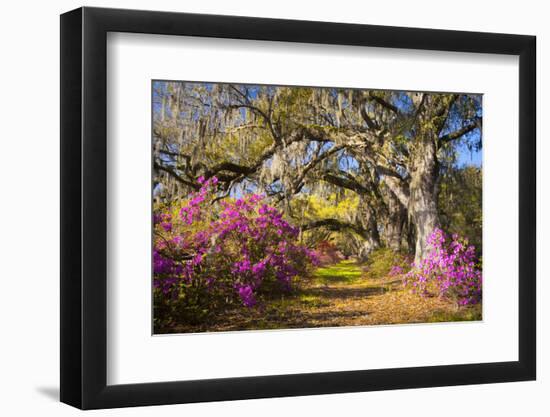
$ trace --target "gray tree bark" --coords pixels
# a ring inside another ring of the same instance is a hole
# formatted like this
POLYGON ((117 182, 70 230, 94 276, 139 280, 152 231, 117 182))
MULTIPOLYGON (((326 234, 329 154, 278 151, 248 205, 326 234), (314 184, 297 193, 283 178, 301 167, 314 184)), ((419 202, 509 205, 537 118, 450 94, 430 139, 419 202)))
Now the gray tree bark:
POLYGON ((400 251, 402 243, 404 227, 406 219, 406 211, 404 206, 400 202, 398 198, 389 190, 386 197, 387 201, 387 211, 388 209, 387 219, 384 226, 384 237, 388 247, 395 251, 400 251))
POLYGON ((371 203, 362 196, 361 195, 359 209, 364 228, 368 231, 368 235, 366 236, 362 247, 361 247, 358 255, 360 259, 366 260, 372 251, 381 247, 381 243, 376 213, 371 203))
POLYGON ((435 189, 438 168, 437 157, 436 138, 432 137, 435 133, 427 132, 423 132, 422 136, 418 138, 412 157, 410 169, 411 177, 410 184, 409 213, 414 223, 416 229, 415 262, 417 264, 426 258, 429 253, 427 246, 427 239, 436 227, 440 226, 437 209, 437 205, 435 189))

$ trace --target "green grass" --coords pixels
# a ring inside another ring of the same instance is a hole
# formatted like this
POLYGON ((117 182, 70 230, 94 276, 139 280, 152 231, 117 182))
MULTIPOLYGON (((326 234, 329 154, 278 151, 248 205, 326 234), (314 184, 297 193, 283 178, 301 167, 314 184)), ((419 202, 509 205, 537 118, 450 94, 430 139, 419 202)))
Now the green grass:
POLYGON ((362 275, 362 271, 359 265, 353 261, 346 260, 334 265, 318 268, 313 275, 314 281, 319 284, 325 285, 341 283, 342 284, 352 284, 360 282, 362 275))

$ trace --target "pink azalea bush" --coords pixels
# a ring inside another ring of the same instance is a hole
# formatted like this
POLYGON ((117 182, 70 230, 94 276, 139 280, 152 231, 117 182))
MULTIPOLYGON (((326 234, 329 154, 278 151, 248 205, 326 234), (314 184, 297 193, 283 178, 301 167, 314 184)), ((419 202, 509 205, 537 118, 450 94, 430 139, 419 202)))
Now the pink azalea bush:
POLYGON ((435 295, 455 302, 459 305, 466 305, 480 303, 482 296, 482 272, 476 265, 475 254, 475 247, 468 244, 467 240, 462 238, 455 234, 450 237, 437 227, 429 237, 427 242, 429 254, 419 265, 415 265, 405 276, 405 285, 414 292, 423 296, 435 295))
POLYGON ((167 303, 178 301, 185 308, 195 306, 198 311, 205 312, 227 304, 240 303, 247 307, 254 307, 262 294, 291 290, 293 283, 315 260, 313 252, 296 242, 299 230, 284 220, 281 212, 263 202, 263 196, 250 194, 238 199, 216 201, 217 178, 207 180, 200 178, 201 188, 178 207, 168 207, 163 210, 155 210, 154 221, 155 237, 153 255, 154 283, 157 301, 167 303))

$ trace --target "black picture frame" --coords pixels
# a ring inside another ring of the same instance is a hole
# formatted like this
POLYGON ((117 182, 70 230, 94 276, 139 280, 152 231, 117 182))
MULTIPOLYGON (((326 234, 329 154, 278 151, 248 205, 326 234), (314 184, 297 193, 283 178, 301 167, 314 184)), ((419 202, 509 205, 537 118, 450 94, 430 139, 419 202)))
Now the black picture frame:
POLYGON ((536 131, 536 38, 531 36, 286 20, 95 8, 84 7, 61 15, 61 361, 61 401, 82 409, 89 409, 337 393, 534 380, 536 376, 536 131), (107 182, 106 41, 108 32, 120 32, 328 44, 514 55, 519 56, 519 301, 519 361, 505 362, 265 376, 118 385, 107 386, 107 268, 107 182))

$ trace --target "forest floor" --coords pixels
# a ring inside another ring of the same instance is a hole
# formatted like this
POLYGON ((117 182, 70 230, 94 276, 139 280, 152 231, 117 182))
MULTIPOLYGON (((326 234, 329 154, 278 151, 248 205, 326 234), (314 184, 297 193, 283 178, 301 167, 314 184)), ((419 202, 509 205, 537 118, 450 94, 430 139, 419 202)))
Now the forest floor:
POLYGON ((337 264, 318 268, 310 277, 306 278, 298 290, 281 298, 265 301, 260 306, 250 309, 238 308, 218 316, 207 324, 200 326, 179 326, 173 330, 178 333, 209 331, 224 331, 347 326, 460 321, 481 320, 481 305, 457 308, 453 304, 434 297, 424 298, 413 294, 403 288, 402 278, 396 277, 368 278, 362 266, 354 261, 343 261, 337 264))

